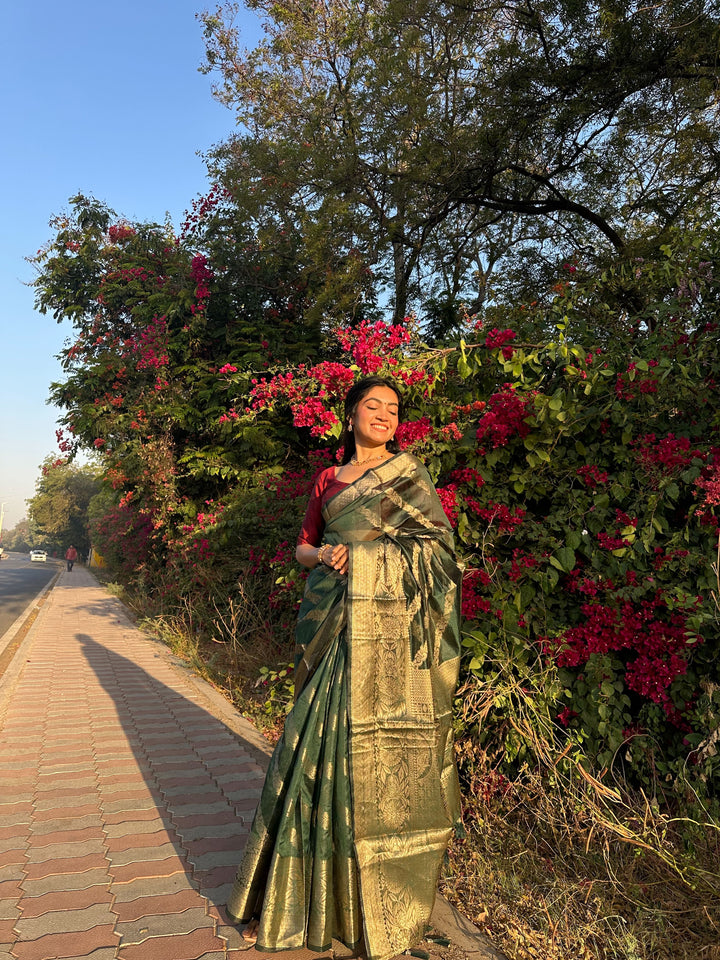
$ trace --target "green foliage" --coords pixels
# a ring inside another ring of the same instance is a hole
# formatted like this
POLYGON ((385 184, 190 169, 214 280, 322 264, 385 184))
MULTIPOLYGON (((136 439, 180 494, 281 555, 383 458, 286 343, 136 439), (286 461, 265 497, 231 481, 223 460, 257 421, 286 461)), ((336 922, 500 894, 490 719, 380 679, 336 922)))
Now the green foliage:
POLYGON ((232 399, 249 388, 249 372, 275 362, 310 357, 319 340, 318 326, 302 322, 303 293, 298 289, 292 248, 266 258, 263 244, 249 234, 224 192, 211 192, 188 216, 179 238, 166 227, 122 221, 102 203, 80 195, 71 199, 71 213, 54 219, 55 237, 34 257, 37 308, 72 321, 76 339, 60 353, 66 379, 53 385, 51 399, 65 410, 61 452, 73 454, 78 448, 94 449, 104 460, 106 482, 116 493, 114 507, 139 509, 153 526, 151 552, 161 559, 169 548, 164 532, 194 517, 208 499, 215 501, 251 472, 257 455, 267 460, 283 456, 282 448, 251 424, 228 440, 227 424, 236 418, 232 399))
MULTIPOLYGON (((475 469, 481 479, 471 491, 459 485, 456 495, 459 536, 479 562, 478 578, 466 594, 466 611, 478 624, 469 637, 470 672, 484 676, 498 642, 516 650, 508 659, 520 669, 527 658, 557 662, 558 716, 568 737, 605 766, 622 756, 629 774, 646 782, 661 776, 683 790, 688 761, 703 782, 717 777, 708 736, 715 729, 713 700, 717 682, 718 612, 715 605, 717 532, 718 421, 717 414, 717 252, 707 251, 690 267, 685 251, 668 248, 657 262, 631 266, 649 294, 659 295, 652 308, 625 320, 597 294, 611 290, 629 274, 622 266, 599 279, 571 281, 558 290, 551 312, 564 311, 556 342, 539 347, 513 343, 512 355, 496 358, 512 389, 493 394, 479 423, 494 417, 479 449, 468 426, 451 462, 475 469), (601 310, 615 329, 624 328, 625 336, 590 351, 567 339, 565 330, 585 326, 590 301, 595 329, 602 326, 601 310), (525 403, 526 416, 514 420, 512 404, 525 403), (503 421, 512 431, 507 442, 502 432, 503 421)), ((476 351, 468 351, 462 370, 466 382, 480 376, 484 364, 476 351)))
POLYGON ((266 688, 265 712, 268 717, 272 719, 276 717, 278 713, 288 713, 293 705, 294 693, 294 663, 289 663, 277 668, 271 668, 264 666, 260 667, 258 683, 266 688))
MULTIPOLYGON (((695 853, 710 860, 706 807, 718 803, 720 720, 720 439, 720 246, 716 240, 719 128, 716 107, 718 10, 699 0, 672 0, 661 5, 571 2, 464 7, 443 2, 248 0, 265 21, 266 42, 242 53, 231 21, 236 5, 204 16, 208 69, 219 71, 219 97, 236 110, 241 131, 207 158, 216 185, 195 202, 178 236, 168 226, 124 221, 95 199, 77 195, 34 262, 37 307, 73 324, 75 340, 60 353, 65 379, 52 387, 52 400, 65 411, 60 453, 98 452, 104 489, 75 514, 64 456, 45 471, 31 509, 33 545, 84 545, 74 519, 90 516, 92 539, 137 606, 229 689, 273 736, 292 698, 291 639, 305 574, 294 563, 293 546, 315 473, 333 460, 347 385, 368 372, 396 377, 408 411, 397 438, 428 464, 464 559, 464 654, 455 720, 461 773, 474 818, 483 802, 501 807, 498 856, 509 862, 509 885, 530 837, 542 862, 582 825, 571 874, 613 879, 591 844, 632 851, 623 864, 629 887, 611 913, 656 915, 656 878, 643 860, 662 864, 683 886, 690 921, 714 925, 716 876, 695 868, 695 853)), ((555 957, 562 919, 572 956, 590 941, 572 932, 587 914, 594 878, 577 899, 571 922, 550 886, 539 900, 551 927, 542 951, 555 957)), ((603 951, 608 916, 601 904, 596 917, 603 951)), ((477 857, 470 852, 459 871, 467 881, 477 857)))
POLYGON ((12 529, 2 531, 2 545, 6 551, 28 552, 31 548, 31 542, 30 525, 27 519, 20 520, 12 529))

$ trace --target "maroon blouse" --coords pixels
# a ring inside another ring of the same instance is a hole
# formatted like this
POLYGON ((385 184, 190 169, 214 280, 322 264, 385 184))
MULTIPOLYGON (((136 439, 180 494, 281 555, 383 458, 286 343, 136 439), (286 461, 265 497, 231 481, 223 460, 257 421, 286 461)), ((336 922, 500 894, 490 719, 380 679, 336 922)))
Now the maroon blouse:
POLYGON ((308 503, 301 531, 298 537, 297 544, 307 544, 314 547, 320 546, 325 525, 322 516, 322 509, 325 503, 348 484, 335 478, 336 467, 332 466, 322 471, 318 476, 308 503))

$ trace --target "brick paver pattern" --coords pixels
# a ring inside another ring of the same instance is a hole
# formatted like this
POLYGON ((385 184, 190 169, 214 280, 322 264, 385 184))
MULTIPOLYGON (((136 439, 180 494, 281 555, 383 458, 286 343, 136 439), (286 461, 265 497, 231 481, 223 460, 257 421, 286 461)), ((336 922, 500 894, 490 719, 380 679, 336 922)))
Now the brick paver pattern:
MULTIPOLYGON (((165 649, 133 627, 120 604, 82 566, 61 574, 18 654, 24 662, 12 664, 14 676, 0 687, 0 960, 45 960, 87 957, 97 960, 214 960, 229 957, 261 958, 263 954, 243 951, 239 931, 228 923, 222 911, 247 835, 265 772, 256 752, 213 713, 213 702, 165 649)), ((308 951, 292 951, 283 958, 317 957, 308 951)))

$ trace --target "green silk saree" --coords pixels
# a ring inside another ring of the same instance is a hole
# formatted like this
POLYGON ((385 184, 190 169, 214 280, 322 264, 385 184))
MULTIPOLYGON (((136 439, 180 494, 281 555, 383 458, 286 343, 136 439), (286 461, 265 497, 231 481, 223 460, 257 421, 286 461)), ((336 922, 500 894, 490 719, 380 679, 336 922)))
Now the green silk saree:
POLYGON ((454 555, 451 529, 426 469, 413 455, 401 453, 366 473, 331 498, 323 507, 325 542, 349 544, 350 562, 347 578, 320 565, 309 573, 297 627, 296 700, 272 759, 227 910, 239 923, 260 916, 257 949, 269 951, 307 946, 320 952, 329 948, 333 938, 363 950, 371 960, 386 960, 420 940, 428 927, 444 852, 459 817, 459 794, 452 746, 452 706, 460 657, 459 604, 461 570, 454 555))

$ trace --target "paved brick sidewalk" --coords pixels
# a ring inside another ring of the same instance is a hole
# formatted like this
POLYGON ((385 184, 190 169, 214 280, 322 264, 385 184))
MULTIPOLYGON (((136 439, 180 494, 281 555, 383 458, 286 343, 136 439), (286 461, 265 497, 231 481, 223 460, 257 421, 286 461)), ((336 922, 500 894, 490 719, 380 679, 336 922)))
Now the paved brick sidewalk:
MULTIPOLYGON (((86 957, 96 960, 214 960, 229 957, 262 958, 260 952, 243 952, 237 930, 224 922, 222 911, 248 831, 263 778, 263 758, 256 731, 235 712, 229 727, 217 692, 184 669, 164 647, 133 628, 122 607, 85 569, 76 566, 71 574, 63 571, 0 685, 0 960, 45 960, 86 957)), ((294 951, 284 957, 318 957, 308 951, 294 951)))
MULTIPOLYGON (((93 960, 269 960, 279 955, 244 950, 238 930, 227 922, 223 910, 259 796, 270 747, 219 693, 184 667, 165 646, 134 628, 121 605, 82 566, 62 572, 0 681, 0 960, 50 960, 87 957, 93 960)), ((474 927, 439 897, 433 922, 453 939, 453 948, 437 960, 504 960, 474 927)), ((303 950, 282 952, 282 960, 317 960, 328 956, 303 950)), ((338 959, 345 948, 336 943, 338 959)))

